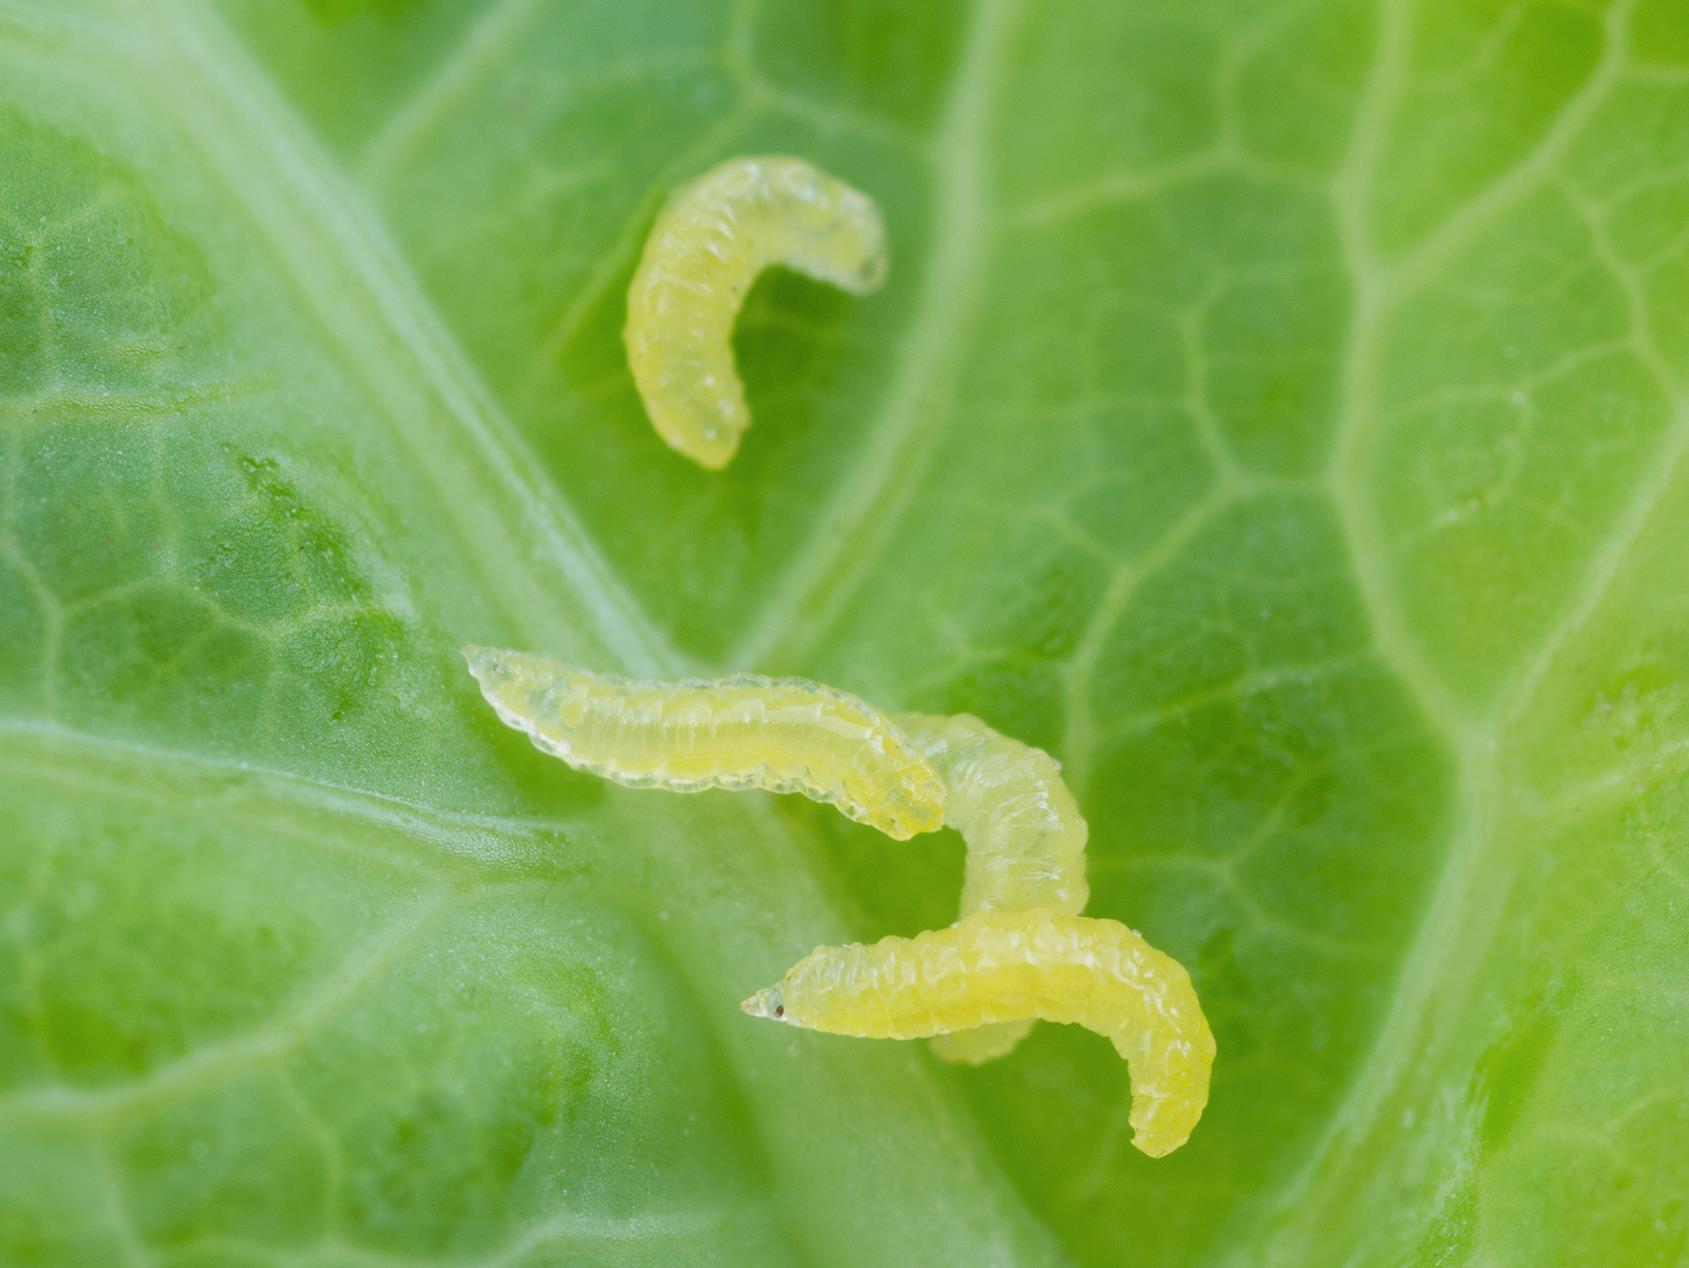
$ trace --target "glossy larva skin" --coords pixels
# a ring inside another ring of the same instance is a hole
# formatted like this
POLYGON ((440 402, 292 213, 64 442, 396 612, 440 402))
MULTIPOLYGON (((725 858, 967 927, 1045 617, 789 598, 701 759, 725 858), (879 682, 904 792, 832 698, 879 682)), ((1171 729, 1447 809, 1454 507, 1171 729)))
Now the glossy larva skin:
POLYGON ((775 156, 730 159, 678 189, 658 216, 630 287, 624 338, 634 379, 655 428, 668 445, 707 468, 720 469, 732 458, 750 418, 731 347, 732 327, 757 274, 777 263, 859 295, 881 286, 887 271, 886 232, 878 208, 870 198, 799 159, 775 156))
POLYGON ((899 840, 941 827, 945 792, 936 771, 892 722, 855 696, 813 682, 746 675, 720 679, 653 683, 585 673, 538 655, 470 646, 463 653, 486 698, 506 724, 527 734, 536 746, 577 768, 627 785, 690 792, 751 789, 796 793, 836 805, 843 813, 899 840))
MULTIPOLYGON (((1003 736, 976 717, 900 714, 894 719, 931 762, 946 785, 945 823, 962 834, 967 847, 960 913, 965 916, 977 911, 1019 911, 1040 908, 1073 916, 1082 911, 1089 895, 1085 855, 1088 827, 1061 776, 1059 763, 1043 751, 1003 736)), ((934 1052, 948 1060, 979 1063, 1007 1054, 1026 1034, 1034 1023, 1024 1020, 938 1036, 933 1042, 934 1052)))
POLYGON ((744 1011, 813 1030, 866 1037, 908 1039, 1029 1018, 1082 1025, 1108 1038, 1130 1067, 1133 1146, 1153 1157, 1163 1156, 1186 1142, 1207 1103, 1215 1044, 1188 975, 1180 965, 1118 922, 1041 911, 976 912, 947 929, 873 943, 817 948, 780 981, 742 1003, 744 1011))

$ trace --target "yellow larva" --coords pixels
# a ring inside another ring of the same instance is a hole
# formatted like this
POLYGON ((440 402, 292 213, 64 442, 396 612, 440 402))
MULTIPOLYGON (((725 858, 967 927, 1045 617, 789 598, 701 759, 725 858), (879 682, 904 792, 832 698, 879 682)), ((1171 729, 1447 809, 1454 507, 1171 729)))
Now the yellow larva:
POLYGON ((887 271, 886 235, 881 215, 871 198, 799 159, 775 156, 735 159, 720 164, 676 191, 658 216, 631 284, 624 337, 633 377, 656 430, 668 445, 707 468, 720 469, 732 458, 750 417, 731 348, 732 325, 756 276, 767 266, 779 264, 860 295, 879 288, 887 271))
MULTIPOLYGON (((1090 894, 1085 874, 1086 823, 1061 777, 1059 764, 1045 752, 1003 736, 976 717, 903 714, 894 719, 932 763, 946 787, 944 822, 962 835, 967 845, 961 915, 982 911, 1019 911, 1039 908, 1077 916, 1090 894)), ((1034 1023, 1029 1019, 942 1035, 932 1040, 935 1053, 947 1060, 979 1063, 1004 1055, 1024 1037, 1034 1023)))
POLYGON ((744 1012, 810 1029, 854 1036, 907 1039, 1029 1018, 1082 1025, 1108 1038, 1130 1067, 1133 1146, 1152 1157, 1161 1157, 1185 1143, 1207 1103, 1215 1043, 1186 971, 1119 922, 1036 910, 1027 912, 977 911, 949 928, 876 943, 817 948, 776 983, 742 1002, 744 1012))
POLYGON ((574 767, 627 785, 685 792, 752 789, 797 793, 837 806, 843 813, 899 840, 941 827, 945 792, 937 773, 895 724, 856 696, 807 680, 743 675, 721 679, 644 682, 580 672, 538 655, 471 646, 462 651, 484 695, 506 724, 526 734, 536 746, 574 767))

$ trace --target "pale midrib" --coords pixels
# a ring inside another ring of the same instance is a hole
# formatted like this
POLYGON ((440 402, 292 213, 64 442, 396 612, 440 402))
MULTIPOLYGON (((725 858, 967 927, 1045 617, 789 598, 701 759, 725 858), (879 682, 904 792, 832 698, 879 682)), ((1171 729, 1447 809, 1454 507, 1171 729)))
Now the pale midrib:
POLYGON ((939 199, 928 239, 933 245, 898 370, 863 449, 831 496, 817 509, 809 537, 783 570, 782 577, 726 660, 734 668, 798 668, 875 567, 901 523, 943 437, 954 405, 954 381, 962 361, 964 336, 980 302, 988 234, 985 157, 995 79, 1020 0, 981 0, 958 62, 933 146, 933 189, 939 199))
POLYGON ((259 826, 283 836, 294 835, 429 874, 444 874, 455 859, 468 859, 480 869, 499 859, 519 861, 553 848, 554 840, 579 835, 583 826, 570 821, 444 811, 413 802, 276 768, 133 741, 97 736, 53 723, 0 716, 0 772, 55 783, 74 793, 94 793, 163 808, 191 805, 194 815, 259 826), (404 851, 403 844, 414 840, 430 846, 428 853, 404 851))
POLYGON ((187 136, 195 138, 234 196, 241 201, 337 349, 368 387, 379 412, 425 477, 484 581, 526 640, 542 646, 589 614, 604 652, 637 673, 671 671, 680 661, 613 576, 576 516, 554 487, 540 485, 525 474, 540 468, 436 316, 404 262, 323 152, 302 130, 245 52, 203 5, 187 0, 147 11, 171 16, 168 63, 152 62, 144 86, 164 99, 187 136), (361 318, 366 311, 380 318, 374 326, 361 318))
MULTIPOLYGON (((1395 611, 1381 549, 1370 534, 1350 535, 1364 592, 1383 601, 1389 658, 1443 730, 1454 755, 1462 786, 1445 860, 1416 934, 1402 962, 1385 1016, 1325 1129, 1270 1203, 1279 1213, 1298 1209, 1338 1154, 1372 1139, 1389 1096, 1421 1049, 1413 1040, 1451 960, 1473 963, 1492 937, 1500 906, 1474 917, 1470 901, 1494 831, 1504 733, 1539 690, 1556 655, 1595 616, 1622 563, 1641 537, 1689 447, 1689 419, 1679 417, 1663 430, 1643 488, 1613 524, 1568 603, 1534 652, 1526 655, 1489 711, 1475 717, 1460 708, 1424 660, 1395 611)), ((1596 68, 1536 146, 1454 215, 1399 267, 1381 272, 1374 257, 1362 261, 1361 293, 1371 320, 1356 333, 1375 344, 1386 289, 1398 295, 1422 279, 1430 262, 1445 264, 1488 223, 1548 171, 1603 102, 1625 61, 1624 27, 1631 5, 1621 2, 1606 13, 1604 53, 1596 68)), ((1369 101, 1356 134, 1350 174, 1360 180, 1341 194, 1351 216, 1364 207, 1367 170, 1381 152, 1382 128, 1405 52, 1404 0, 1391 0, 1369 101)), ((1359 503, 1361 424, 1371 412, 1348 413, 1331 474, 1334 499, 1353 510, 1359 503)), ((1359 383, 1363 349, 1352 345, 1345 372, 1359 383)), ((1346 407, 1361 400, 1346 394, 1346 407)))

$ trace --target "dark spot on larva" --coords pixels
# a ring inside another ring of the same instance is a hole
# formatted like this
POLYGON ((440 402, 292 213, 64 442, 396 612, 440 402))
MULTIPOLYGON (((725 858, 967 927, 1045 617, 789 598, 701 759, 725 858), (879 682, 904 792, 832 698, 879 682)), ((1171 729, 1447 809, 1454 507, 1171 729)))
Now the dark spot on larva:
POLYGON ((785 1010, 783 1004, 776 1006, 773 1011, 773 1015, 776 1019, 783 1018, 785 1010))

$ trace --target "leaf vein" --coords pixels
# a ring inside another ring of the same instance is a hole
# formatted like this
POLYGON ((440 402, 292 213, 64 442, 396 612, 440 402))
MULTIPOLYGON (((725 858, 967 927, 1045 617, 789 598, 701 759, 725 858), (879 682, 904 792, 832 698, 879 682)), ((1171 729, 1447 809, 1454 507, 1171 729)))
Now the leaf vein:
POLYGON ((989 193, 984 151, 1005 44, 1019 10, 1019 0, 983 0, 975 11, 933 146, 934 186, 938 201, 932 241, 937 245, 924 276, 901 366, 872 425, 863 454, 813 517, 814 528, 791 557, 770 597, 728 656, 731 666, 799 666, 879 561, 911 503, 953 415, 956 381, 968 329, 981 302, 989 193))

